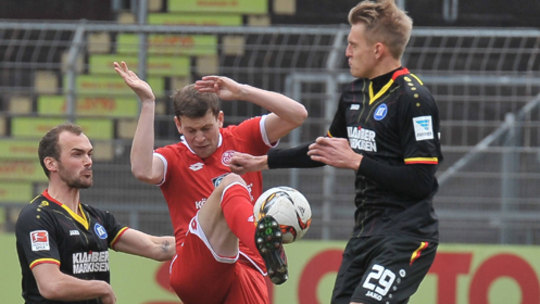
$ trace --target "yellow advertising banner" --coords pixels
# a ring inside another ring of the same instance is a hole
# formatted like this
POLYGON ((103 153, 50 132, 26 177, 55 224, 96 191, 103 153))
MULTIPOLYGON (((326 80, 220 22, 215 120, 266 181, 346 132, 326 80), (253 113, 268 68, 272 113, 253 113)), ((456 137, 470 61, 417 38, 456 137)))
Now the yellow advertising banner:
MULTIPOLYGON (((540 246, 459 245, 443 244, 439 248, 438 254, 429 273, 410 302, 416 304, 533 304, 540 303, 540 246)), ((286 245, 289 268, 289 280, 282 285, 269 287, 272 303, 305 304, 329 303, 332 289, 341 258, 345 242, 301 241, 286 245)), ((180 303, 168 287, 168 264, 155 262, 147 259, 111 251, 112 286, 115 291, 119 303, 142 304, 167 304, 180 303)), ((0 267, 5 275, 0 276, 0 292, 5 303, 21 303, 20 276, 15 248, 14 235, 0 235, 0 243, 5 244, 6 250, 0 251, 0 267)), ((372 280, 372 285, 385 283, 372 280)))
POLYGON ((268 11, 268 0, 168 0, 168 10, 171 12, 208 12, 231 13, 254 14, 266 14, 268 11))
MULTIPOLYGON (((148 35, 148 55, 186 55, 190 56, 197 55, 213 55, 217 54, 218 46, 218 41, 217 36, 213 35, 166 35, 161 34, 157 35, 148 35)), ((138 52, 139 36, 135 34, 119 34, 117 37, 117 52, 120 54, 135 54, 138 52)))
MULTIPOLYGON (((76 108, 75 112, 77 116, 124 117, 137 117, 139 108, 138 102, 135 96, 133 98, 125 97, 103 97, 81 96, 76 100, 76 108)), ((62 95, 42 95, 38 97, 37 104, 38 113, 42 115, 66 115, 67 103, 66 97, 62 95)))

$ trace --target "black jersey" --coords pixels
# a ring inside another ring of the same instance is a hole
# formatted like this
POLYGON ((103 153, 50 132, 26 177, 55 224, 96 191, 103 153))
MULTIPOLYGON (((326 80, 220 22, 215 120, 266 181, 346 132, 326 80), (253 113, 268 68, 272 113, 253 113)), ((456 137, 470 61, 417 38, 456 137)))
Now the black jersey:
MULTIPOLYGON (((128 228, 119 224, 111 213, 97 209, 85 204, 79 204, 81 217, 66 206, 50 197, 46 189, 41 195, 37 197, 28 205, 23 208, 16 223, 16 245, 22 272, 22 283, 23 297, 26 303, 67 303, 47 300, 40 295, 31 269, 40 263, 53 263, 59 265, 61 272, 82 279, 90 280, 94 279, 110 282, 108 248, 112 246, 128 228)), ((98 299, 75 302, 73 303, 100 303, 98 299)))
MULTIPOLYGON (((341 96, 338 109, 328 132, 328 136, 347 138, 353 150, 380 163, 388 165, 430 164, 437 165, 442 159, 439 138, 439 118, 438 109, 432 95, 419 79, 405 68, 401 68, 373 80, 365 79, 358 79, 347 85, 341 96), (373 82, 383 82, 378 91, 374 92, 373 82)), ((355 215, 355 236, 366 236, 396 232, 435 240, 438 239, 438 223, 432 205, 432 198, 438 187, 435 180, 431 194, 421 199, 409 197, 380 185, 357 172, 355 183, 356 189, 355 202, 357 209, 355 215)))

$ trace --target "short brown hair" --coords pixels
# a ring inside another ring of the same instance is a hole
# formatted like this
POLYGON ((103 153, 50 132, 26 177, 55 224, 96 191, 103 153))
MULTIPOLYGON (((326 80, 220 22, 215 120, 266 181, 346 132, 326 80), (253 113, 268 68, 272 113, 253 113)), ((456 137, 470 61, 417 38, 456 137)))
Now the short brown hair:
POLYGON ((173 101, 173 108, 175 116, 179 118, 183 116, 191 118, 197 118, 205 116, 209 110, 217 117, 220 111, 219 97, 214 93, 200 92, 196 89, 194 84, 190 84, 179 90, 171 97, 173 101))
POLYGON ((360 23, 366 24, 366 31, 369 33, 368 38, 373 42, 381 42, 387 46, 392 56, 397 59, 400 59, 410 38, 412 29, 412 19, 402 10, 398 8, 393 0, 382 0, 378 1, 362 1, 349 11, 348 20, 351 26, 360 23))
POLYGON ((50 175, 50 171, 46 167, 44 163, 44 158, 48 157, 52 157, 58 161, 61 153, 59 143, 58 145, 59 136, 63 131, 67 131, 76 135, 79 135, 83 133, 82 129, 80 126, 69 123, 64 123, 53 128, 46 133, 42 138, 39 143, 38 151, 38 155, 40 163, 47 177, 51 176, 50 175))

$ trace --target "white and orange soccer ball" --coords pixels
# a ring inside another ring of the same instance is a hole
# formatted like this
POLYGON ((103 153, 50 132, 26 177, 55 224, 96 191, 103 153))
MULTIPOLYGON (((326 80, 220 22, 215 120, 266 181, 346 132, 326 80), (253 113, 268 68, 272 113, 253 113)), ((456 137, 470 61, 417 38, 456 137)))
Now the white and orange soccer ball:
POLYGON ((312 214, 309 202, 304 195, 294 188, 283 186, 278 186, 266 190, 257 200, 254 205, 254 215, 257 221, 265 215, 271 215, 279 224, 282 235, 282 239, 283 243, 291 243, 302 238, 310 227, 312 214))

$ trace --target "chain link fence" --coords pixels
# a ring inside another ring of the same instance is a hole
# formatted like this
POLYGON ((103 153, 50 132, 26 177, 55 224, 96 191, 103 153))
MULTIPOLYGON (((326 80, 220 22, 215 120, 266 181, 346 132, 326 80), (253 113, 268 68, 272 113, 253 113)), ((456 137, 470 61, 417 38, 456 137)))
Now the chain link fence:
MULTIPOLYGON (((158 26, 121 25, 109 23, 34 23, 0 22, 0 133, 3 142, 0 146, 0 179, 6 189, 24 189, 24 195, 8 195, 0 202, 5 216, 4 228, 9 231, 22 203, 43 190, 46 184, 31 147, 50 125, 70 119, 84 126, 96 147, 95 186, 82 192, 82 201, 111 210, 125 223, 151 233, 164 234, 172 232, 165 203, 158 188, 140 183, 131 176, 129 165, 129 151, 138 113, 138 103, 134 95, 114 73, 111 62, 124 60, 151 84, 157 96, 156 125, 156 145, 161 146, 178 140, 168 96, 184 85, 208 74, 224 75, 245 83, 286 94, 305 105, 311 115, 306 123, 281 141, 281 148, 307 142, 325 133, 338 101, 340 87, 351 79, 344 54, 348 26, 220 27, 158 26), (26 146, 22 153, 8 153, 26 146)), ((441 219, 441 242, 506 243, 540 244, 539 225, 534 219, 540 216, 539 170, 540 164, 538 95, 540 91, 540 30, 416 28, 403 61, 433 92, 441 113, 443 152, 446 158, 439 170, 440 190, 434 202, 441 219)), ((353 172, 325 167, 310 169, 281 169, 264 172, 265 187, 287 184, 296 187, 304 193, 314 207, 313 225, 306 239, 343 239, 348 237, 353 223, 353 172)), ((243 101, 223 102, 226 124, 237 123, 249 116, 264 114, 263 109, 243 101)))

